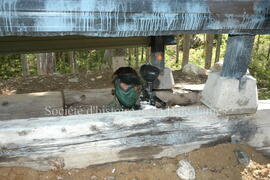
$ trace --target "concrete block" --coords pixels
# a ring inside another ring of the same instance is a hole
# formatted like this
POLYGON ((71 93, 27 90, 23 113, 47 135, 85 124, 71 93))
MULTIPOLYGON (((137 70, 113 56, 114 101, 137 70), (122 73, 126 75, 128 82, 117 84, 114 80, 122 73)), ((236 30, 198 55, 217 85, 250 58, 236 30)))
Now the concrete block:
POLYGON ((228 114, 226 115, 235 114, 245 114, 256 113, 258 105, 258 100, 256 80, 252 77, 247 75, 244 76, 240 79, 228 78, 220 76, 220 72, 211 72, 208 77, 206 84, 202 93, 202 97, 201 102, 221 114, 228 114))
POLYGON ((158 78, 159 82, 158 86, 154 88, 157 89, 171 89, 173 88, 175 84, 172 72, 173 71, 169 68, 165 67, 163 72, 161 72, 158 78))

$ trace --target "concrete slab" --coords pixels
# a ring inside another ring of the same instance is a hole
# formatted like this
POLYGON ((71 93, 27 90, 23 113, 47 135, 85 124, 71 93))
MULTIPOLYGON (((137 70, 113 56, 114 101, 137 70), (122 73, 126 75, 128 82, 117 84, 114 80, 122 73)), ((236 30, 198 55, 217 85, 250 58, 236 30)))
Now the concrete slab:
POLYGON ((240 79, 222 77, 219 72, 211 72, 208 77, 205 87, 202 93, 202 97, 201 102, 221 114, 245 114, 256 113, 258 105, 258 101, 256 81, 253 77, 245 75, 240 79))

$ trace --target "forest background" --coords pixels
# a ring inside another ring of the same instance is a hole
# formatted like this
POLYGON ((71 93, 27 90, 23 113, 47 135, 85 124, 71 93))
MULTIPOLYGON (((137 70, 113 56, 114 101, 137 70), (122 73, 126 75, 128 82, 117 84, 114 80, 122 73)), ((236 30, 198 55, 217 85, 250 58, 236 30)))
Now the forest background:
MULTIPOLYGON (((0 82, 3 82, 13 78, 24 76, 31 76, 49 74, 87 73, 89 72, 108 71, 112 70, 112 61, 113 49, 88 49, 86 50, 79 50, 60 52, 51 52, 35 54, 18 54, 0 55, 0 82), (46 65, 46 69, 44 71, 44 63, 49 63, 46 65)), ((210 69, 217 62, 223 62, 224 56, 226 49, 226 42, 228 38, 228 35, 200 34, 193 35, 189 34, 179 35, 175 37, 176 45, 166 45, 165 58, 166 66, 171 68, 174 70, 181 70, 186 63, 194 64, 206 69, 210 69)), ((249 66, 249 71, 252 76, 256 78, 259 91, 259 99, 270 99, 270 35, 257 35, 255 38, 251 62, 249 66)), ((150 47, 133 47, 125 49, 125 58, 126 64, 137 69, 142 64, 149 62, 150 56, 150 47)))

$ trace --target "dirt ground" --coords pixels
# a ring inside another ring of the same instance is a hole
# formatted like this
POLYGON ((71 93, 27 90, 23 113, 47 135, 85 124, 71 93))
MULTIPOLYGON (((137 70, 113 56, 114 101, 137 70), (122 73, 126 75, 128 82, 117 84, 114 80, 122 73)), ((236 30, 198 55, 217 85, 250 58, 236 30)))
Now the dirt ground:
MULTIPOLYGON (((57 91, 65 89, 75 90, 90 89, 95 89, 112 87, 112 72, 91 72, 93 73, 69 74, 62 75, 60 74, 48 75, 34 76, 30 76, 17 78, 13 78, 6 81, 0 81, 0 94, 20 94, 36 92, 57 91)), ((180 71, 173 71, 174 78, 176 83, 189 84, 200 84, 206 81, 207 77, 200 76, 196 77, 186 76, 180 71)))
POLYGON ((49 171, 37 171, 32 169, 16 167, 10 168, 0 168, 0 179, 3 180, 68 180, 180 180, 176 173, 179 160, 183 159, 187 159, 195 169, 196 173, 196 179, 199 180, 257 180, 270 180, 270 161, 261 154, 255 151, 254 149, 244 145, 221 144, 213 147, 199 149, 189 153, 178 156, 174 158, 165 158, 154 160, 142 160, 134 162, 120 162, 102 165, 93 166, 83 169, 68 169, 70 170, 57 169, 49 171), (234 151, 237 147, 247 152, 252 161, 248 167, 238 163, 234 151))

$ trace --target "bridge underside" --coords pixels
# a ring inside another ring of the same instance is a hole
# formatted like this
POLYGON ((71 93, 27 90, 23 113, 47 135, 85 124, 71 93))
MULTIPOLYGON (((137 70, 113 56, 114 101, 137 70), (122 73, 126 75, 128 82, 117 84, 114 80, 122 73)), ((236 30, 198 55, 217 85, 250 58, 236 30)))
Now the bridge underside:
POLYGON ((91 48, 95 46, 100 47, 112 46, 112 43, 108 43, 107 39, 94 40, 82 37, 123 38, 129 39, 113 39, 113 44, 121 46, 138 44, 147 45, 146 39, 140 38, 135 40, 129 37, 138 37, 161 36, 171 35, 183 33, 205 33, 252 34, 266 34, 270 32, 270 2, 266 0, 223 1, 209 0, 198 0, 194 1, 186 0, 135 0, 131 1, 121 0, 50 0, 8 0, 10 1, 0 0, 0 40, 1 48, 0 53, 13 52, 33 51, 56 50, 61 46, 61 49, 70 49, 91 48), (27 43, 28 49, 22 47, 22 41, 27 43), (56 42, 57 46, 51 46, 50 41, 56 42), (66 45, 63 41, 74 44, 70 46, 66 45))

